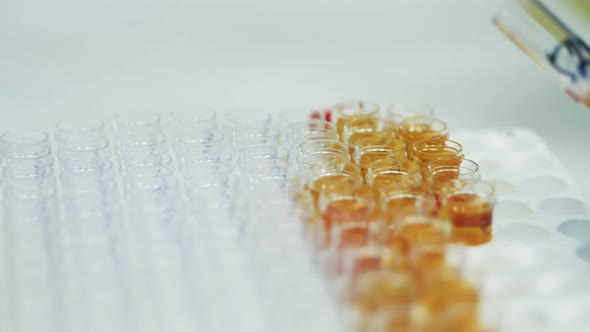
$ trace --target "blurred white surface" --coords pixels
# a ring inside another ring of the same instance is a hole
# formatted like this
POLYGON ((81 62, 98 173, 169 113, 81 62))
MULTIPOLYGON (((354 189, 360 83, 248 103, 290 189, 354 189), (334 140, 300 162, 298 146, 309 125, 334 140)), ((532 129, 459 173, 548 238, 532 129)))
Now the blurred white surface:
POLYGON ((561 92, 558 86, 498 32, 491 24, 491 18, 503 1, 497 0, 298 1, 292 2, 227 0, 191 1, 187 0, 135 1, 106 0, 98 2, 21 0, 1 3, 0 8, 0 129, 20 127, 50 127, 57 120, 77 114, 96 113, 104 115, 141 109, 165 112, 176 105, 190 103, 211 106, 220 110, 233 109, 252 111, 259 109, 303 111, 310 107, 356 98, 365 98, 383 102, 424 100, 436 105, 438 116, 450 123, 451 129, 514 126, 530 127, 541 135, 583 187, 590 187, 587 171, 590 136, 590 113, 578 107, 561 92))

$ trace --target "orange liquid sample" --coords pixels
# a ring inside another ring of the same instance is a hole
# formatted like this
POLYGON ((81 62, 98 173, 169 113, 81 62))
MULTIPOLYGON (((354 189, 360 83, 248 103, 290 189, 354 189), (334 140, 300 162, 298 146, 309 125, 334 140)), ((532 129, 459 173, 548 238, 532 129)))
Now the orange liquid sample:
POLYGON ((445 146, 441 145, 426 146, 419 149, 418 150, 414 148, 412 151, 412 161, 419 165, 424 169, 428 168, 428 163, 436 159, 440 158, 444 158, 444 160, 441 160, 439 165, 459 166, 463 158, 463 154, 455 148, 445 146))
POLYGON ((430 175, 430 181, 431 189, 436 193, 440 193, 443 185, 451 180, 458 179, 460 172, 458 168, 445 168, 447 169, 437 171, 433 174, 430 175))
POLYGON ((399 134, 400 138, 406 143, 406 147, 408 155, 412 153, 414 144, 418 141, 426 139, 439 139, 443 141, 447 139, 448 135, 435 130, 428 124, 414 124, 406 126, 400 126, 399 130, 399 134))
POLYGON ((391 224, 396 223, 402 220, 411 215, 415 215, 417 211, 416 204, 416 196, 412 195, 402 195, 391 198, 387 198, 383 208, 384 209, 383 214, 387 222, 391 224))
POLYGON ((441 165, 455 166, 459 166, 463 160, 463 156, 461 152, 454 148, 441 145, 440 146, 436 145, 423 147, 424 148, 418 149, 414 148, 412 154, 411 160, 420 166, 423 174, 425 174, 428 170, 428 164, 432 161, 439 158, 445 158, 438 163, 441 165))
POLYGON ((369 228, 368 223, 355 223, 353 224, 345 225, 339 229, 335 230, 338 237, 338 250, 363 247, 369 245, 369 228))
POLYGON ((332 175, 327 175, 320 177, 314 181, 310 188, 313 199, 314 204, 319 211, 319 204, 318 206, 319 198, 320 193, 325 193, 332 192, 336 193, 341 192, 348 192, 353 191, 358 188, 359 183, 358 179, 354 179, 352 176, 345 174, 336 174, 332 175))
POLYGON ((382 148, 374 148, 362 154, 359 159, 357 163, 361 170, 361 174, 364 180, 365 179, 368 167, 372 162, 390 157, 391 156, 396 156, 395 152, 388 149, 382 148))
POLYGON ((414 271, 419 279, 423 277, 424 274, 432 273, 434 271, 440 270, 444 268, 446 263, 445 258, 445 253, 444 246, 435 245, 418 246, 414 248, 411 254, 412 258, 411 258, 414 271))
POLYGON ((418 303, 433 312, 442 310, 450 304, 455 303, 471 304, 476 305, 479 300, 479 292, 470 284, 465 280, 459 277, 456 272, 446 267, 442 269, 432 270, 430 274, 424 276, 420 281, 420 291, 418 303))
MULTIPOLYGON (((360 255, 348 259, 352 259, 352 262, 349 262, 350 266, 348 270, 342 272, 347 272, 350 279, 353 283, 358 277, 372 271, 378 271, 382 265, 382 261, 381 257, 373 255, 360 255)), ((341 263, 344 264, 344 262, 341 263)))
POLYGON ((369 206, 365 203, 351 197, 351 198, 340 199, 329 202, 326 206, 322 215, 324 218, 327 229, 331 229, 333 224, 340 224, 348 222, 368 221, 371 212, 369 206))
POLYGON ((336 124, 339 137, 343 137, 345 127, 351 127, 355 126, 362 127, 369 127, 374 126, 375 122, 373 115, 369 114, 365 114, 363 115, 343 115, 338 118, 336 124))
POLYGON ((410 275, 403 273, 392 273, 377 271, 367 273, 357 279, 353 287, 351 299, 356 306, 367 312, 373 311, 388 305, 397 305, 410 304, 416 297, 417 293, 416 284, 410 275))
POLYGON ((463 242, 472 245, 482 244, 490 241, 492 237, 493 204, 488 200, 482 198, 474 194, 461 193, 450 196, 447 200, 446 204, 446 208, 453 226, 452 235, 453 241, 463 242))
POLYGON ((393 173, 384 173, 378 174, 374 176, 371 182, 371 188, 377 191, 384 192, 388 192, 408 190, 415 188, 419 185, 419 179, 415 177, 408 174, 400 173, 393 173))

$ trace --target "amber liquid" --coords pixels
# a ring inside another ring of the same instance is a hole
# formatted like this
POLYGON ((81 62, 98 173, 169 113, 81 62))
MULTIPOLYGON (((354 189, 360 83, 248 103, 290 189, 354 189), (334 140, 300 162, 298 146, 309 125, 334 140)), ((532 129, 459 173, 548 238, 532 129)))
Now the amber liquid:
POLYGON ((442 147, 433 147, 433 148, 417 151, 414 149, 412 153, 412 159, 416 164, 420 165, 423 175, 428 171, 428 164, 432 161, 439 158, 444 158, 444 165, 453 166, 459 166, 463 159, 463 155, 455 149, 442 147))
POLYGON ((320 193, 327 193, 331 192, 335 193, 342 192, 353 191, 358 186, 358 182, 349 175, 341 174, 335 175, 329 175, 323 176, 319 178, 314 181, 310 188, 313 199, 314 204, 319 212, 319 199, 320 193))
POLYGON ((437 171, 435 174, 431 174, 431 187, 434 192, 440 194, 443 185, 451 180, 458 179, 460 174, 458 169, 448 168, 450 169, 445 169, 441 171, 437 171))
POLYGON ((412 195, 402 196, 387 199, 387 201, 384 205, 384 209, 383 214, 385 219, 388 223, 393 224, 403 220, 407 217, 413 215, 417 214, 416 200, 416 196, 412 195))
POLYGON ((327 229, 331 229, 333 224, 341 224, 349 222, 368 221, 371 212, 367 204, 351 197, 350 199, 340 199, 329 202, 326 206, 322 214, 323 218, 324 218, 327 229))
POLYGON ((368 127, 374 125, 374 118, 370 115, 358 115, 354 116, 350 115, 348 116, 343 116, 337 119, 336 126, 337 126, 337 130, 339 137, 343 137, 344 129, 347 126, 351 126, 368 127))
POLYGON ((400 273, 395 273, 390 275, 386 274, 380 275, 370 279, 362 278, 357 279, 352 295, 352 301, 359 307, 367 311, 372 311, 388 305, 395 305, 410 304, 416 297, 417 293, 416 286, 411 275, 400 273))
POLYGON ((363 179, 365 179, 367 171, 368 166, 372 163, 378 160, 385 159, 388 157, 395 155, 394 152, 388 149, 380 148, 375 148, 369 150, 361 155, 357 163, 361 170, 361 175, 363 179))
POLYGON ((354 226, 348 225, 344 227, 337 232, 338 240, 338 250, 348 249, 355 248, 359 248, 369 245, 369 231, 368 224, 364 225, 358 225, 354 226))
POLYGON ((443 141, 447 139, 447 135, 433 129, 430 125, 425 124, 423 125, 415 125, 404 127, 399 127, 399 134, 400 138, 406 143, 406 149, 409 157, 413 150, 414 143, 421 140, 426 139, 439 139, 443 141))
POLYGON ((461 193, 450 196, 447 200, 446 207, 453 227, 452 236, 453 241, 458 242, 463 242, 470 245, 477 245, 489 242, 492 238, 493 203, 474 194, 461 193))
POLYGON ((352 284, 360 276, 369 272, 373 271, 377 271, 381 269, 382 265, 382 261, 381 257, 373 255, 368 255, 366 256, 356 256, 351 263, 348 271, 340 271, 350 274, 348 275, 352 284))
POLYGON ((417 179, 408 174, 392 173, 384 173, 376 175, 372 180, 371 188, 377 191, 384 192, 391 192, 409 190, 414 188, 419 185, 417 179))
POLYGON ((355 144, 360 140, 366 138, 368 138, 376 134, 375 130, 370 130, 372 129, 367 128, 367 130, 359 131, 352 133, 348 138, 348 145, 351 151, 355 149, 355 144))
POLYGON ((432 273, 434 271, 440 270, 444 268, 446 263, 445 258, 445 253, 444 246, 438 246, 435 245, 431 246, 418 246, 414 248, 411 254, 411 261, 414 271, 419 279, 423 278, 424 274, 432 273))
POLYGON ((447 237, 443 229, 429 223, 410 223, 400 227, 396 235, 403 245, 402 250, 408 256, 414 248, 417 247, 430 244, 441 244, 445 242, 447 237))

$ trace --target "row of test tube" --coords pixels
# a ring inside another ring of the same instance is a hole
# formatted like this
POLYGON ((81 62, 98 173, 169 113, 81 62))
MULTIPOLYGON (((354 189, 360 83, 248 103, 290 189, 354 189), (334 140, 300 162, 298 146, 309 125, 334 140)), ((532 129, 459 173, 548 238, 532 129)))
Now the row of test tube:
POLYGON ((58 235, 58 223, 60 211, 57 201, 57 187, 54 163, 49 136, 45 133, 33 131, 10 131, 3 134, 0 139, 2 175, 3 217, 0 245, 4 254, 1 258, 1 269, 8 272, 1 277, 4 288, 2 293, 8 295, 3 297, 4 310, 0 317, 0 329, 13 326, 23 330, 41 329, 44 323, 52 318, 54 304, 50 285, 54 271, 52 264, 52 239, 58 235))

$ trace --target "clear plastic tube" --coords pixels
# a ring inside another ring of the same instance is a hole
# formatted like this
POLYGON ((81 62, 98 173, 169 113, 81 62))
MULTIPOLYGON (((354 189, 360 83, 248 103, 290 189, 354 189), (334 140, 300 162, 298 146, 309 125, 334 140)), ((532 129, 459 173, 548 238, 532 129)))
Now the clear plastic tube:
POLYGON ((90 168, 95 164, 99 164, 104 161, 110 159, 112 154, 109 141, 103 138, 100 138, 95 140, 75 143, 65 143, 61 145, 58 154, 58 158, 64 168, 71 164, 75 165, 88 164, 90 168))
POLYGON ((333 123, 321 120, 309 120, 307 121, 301 121, 293 123, 287 127, 286 144, 291 149, 295 149, 308 140, 317 139, 324 139, 337 140, 338 138, 336 125, 333 123))
POLYGON ((234 132, 234 139, 233 146, 234 150, 238 153, 244 148, 250 145, 267 144, 279 144, 280 140, 280 133, 276 130, 272 128, 254 128, 244 127, 240 128, 234 132))
POLYGON ((167 137, 161 133, 155 133, 150 135, 128 136, 118 139, 119 155, 124 157, 126 155, 135 153, 148 152, 153 155, 157 155, 167 153, 169 149, 167 137))
POLYGON ((185 181, 192 185, 199 183, 202 184, 227 183, 231 178, 233 171, 232 160, 227 153, 226 156, 220 156, 220 158, 211 159, 195 160, 188 162, 184 162, 182 166, 182 171, 185 181))
POLYGON ((99 120, 94 121, 87 119, 86 120, 76 121, 65 120, 57 123, 56 128, 55 137, 59 144, 77 144, 96 141, 106 138, 106 134, 103 121, 99 120))
POLYGON ((185 107, 180 109, 175 110, 170 113, 170 125, 173 132, 190 131, 211 130, 217 128, 217 115, 215 111, 196 107, 185 107))
POLYGON ((257 144, 244 147, 240 152, 239 159, 239 163, 242 169, 247 173, 262 174, 266 173, 271 174, 275 171, 283 171, 287 169, 289 165, 289 150, 281 145, 277 144, 257 144))
POLYGON ((127 114, 122 114, 115 117, 113 125, 113 130, 116 136, 120 138, 130 136, 140 136, 144 135, 149 136, 161 133, 163 131, 160 114, 154 113, 141 113, 131 114, 125 113, 127 114))
POLYGON ((340 163, 348 162, 350 159, 349 150, 347 146, 339 141, 318 139, 319 140, 312 140, 305 142, 298 147, 297 161, 299 169, 302 174, 305 174, 308 169, 314 165, 319 163, 342 162, 340 163))
POLYGON ((180 133, 176 136, 174 148, 178 156, 183 159, 200 158, 206 158, 209 154, 213 154, 226 149, 227 145, 222 132, 215 130, 206 130, 204 131, 193 131, 187 132, 185 131, 180 133))
POLYGON ((5 168, 10 168, 31 169, 33 173, 36 171, 42 174, 44 170, 53 167, 54 160, 49 147, 42 145, 15 145, 5 147, 1 150, 2 160, 2 166, 5 168))
POLYGON ((50 146, 49 140, 49 136, 46 132, 35 130, 11 130, 4 133, 0 136, 0 147, 18 145, 43 145, 50 146))

